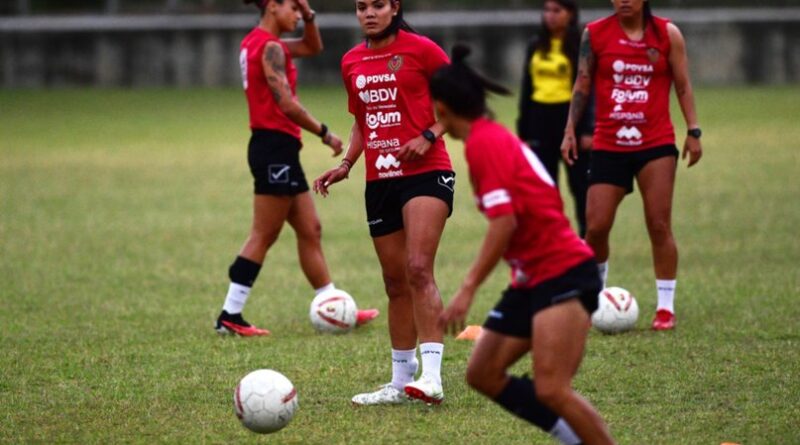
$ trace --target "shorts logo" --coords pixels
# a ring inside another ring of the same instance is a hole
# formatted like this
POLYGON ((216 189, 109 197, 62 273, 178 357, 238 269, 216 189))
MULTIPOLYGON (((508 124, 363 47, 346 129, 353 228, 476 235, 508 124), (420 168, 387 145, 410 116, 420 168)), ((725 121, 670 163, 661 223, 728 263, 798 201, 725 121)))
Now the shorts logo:
POLYGON ((491 310, 490 312, 489 310, 488 317, 491 318, 502 319, 504 318, 504 314, 503 313, 496 310, 491 310))
POLYGON ((439 185, 453 192, 454 192, 455 179, 455 175, 442 175, 437 177, 437 181, 439 185))
POLYGON ((283 164, 272 164, 268 166, 268 173, 269 175, 268 182, 272 184, 284 184, 289 183, 289 172, 292 166, 283 164))

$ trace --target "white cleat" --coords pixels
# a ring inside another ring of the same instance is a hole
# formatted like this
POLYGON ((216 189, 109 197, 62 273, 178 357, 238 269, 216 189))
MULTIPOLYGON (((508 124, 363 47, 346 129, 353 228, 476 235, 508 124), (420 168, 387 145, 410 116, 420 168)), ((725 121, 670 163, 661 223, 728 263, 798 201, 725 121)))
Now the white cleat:
POLYGON ((380 389, 374 392, 358 394, 352 398, 352 403, 359 406, 376 405, 389 405, 400 404, 408 402, 408 399, 402 391, 397 389, 390 383, 380 386, 380 389))
POLYGON ((424 375, 419 379, 406 385, 404 389, 406 395, 410 398, 420 400, 428 404, 438 405, 442 403, 444 396, 442 384, 424 375))

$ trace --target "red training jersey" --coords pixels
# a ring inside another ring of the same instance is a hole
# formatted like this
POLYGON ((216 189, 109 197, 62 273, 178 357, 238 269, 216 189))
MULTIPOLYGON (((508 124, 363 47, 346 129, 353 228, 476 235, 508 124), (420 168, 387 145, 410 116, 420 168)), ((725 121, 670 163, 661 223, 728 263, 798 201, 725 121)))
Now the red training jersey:
POLYGON ((438 68, 450 62, 447 56, 440 47, 426 37, 400 30, 394 42, 384 48, 370 49, 363 43, 355 47, 343 56, 341 67, 342 75, 348 95, 349 111, 354 115, 364 141, 367 181, 415 175, 435 170, 453 170, 442 137, 436 141, 424 157, 413 161, 400 161, 394 156, 400 147, 408 141, 419 136, 436 122, 428 86, 429 79, 438 68))
POLYGON ((562 275, 568 270, 594 257, 593 252, 573 231, 563 211, 563 205, 559 191, 546 169, 530 148, 502 126, 486 118, 481 118, 474 122, 465 144, 465 152, 472 184, 479 210, 489 219, 510 214, 515 214, 518 225, 503 256, 512 269, 512 287, 530 288, 545 281, 562 275))
POLYGON ((296 98, 297 71, 288 48, 284 42, 264 29, 256 27, 244 38, 241 44, 240 61, 244 88, 249 107, 250 123, 250 128, 274 130, 286 133, 300 140, 301 136, 301 128, 284 114, 273 97, 265 76, 262 64, 264 48, 267 43, 274 41, 279 43, 283 49, 285 60, 285 73, 293 94, 296 98))
POLYGON ((622 152, 636 151, 675 143, 674 129, 670 118, 669 95, 673 78, 669 62, 670 44, 667 28, 668 20, 654 16, 656 33, 653 26, 647 26, 643 38, 638 41, 629 40, 615 15, 590 23, 587 27, 589 31, 592 50, 596 58, 596 68, 593 79, 596 95, 596 125, 592 149, 622 152))

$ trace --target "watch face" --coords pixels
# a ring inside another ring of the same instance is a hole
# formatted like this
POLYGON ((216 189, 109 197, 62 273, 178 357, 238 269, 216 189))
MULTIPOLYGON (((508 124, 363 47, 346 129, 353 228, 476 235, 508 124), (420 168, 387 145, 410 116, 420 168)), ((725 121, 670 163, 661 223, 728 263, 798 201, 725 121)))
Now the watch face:
POLYGON ((700 138, 702 134, 702 131, 699 129, 692 129, 688 131, 688 135, 693 137, 696 138, 700 138))

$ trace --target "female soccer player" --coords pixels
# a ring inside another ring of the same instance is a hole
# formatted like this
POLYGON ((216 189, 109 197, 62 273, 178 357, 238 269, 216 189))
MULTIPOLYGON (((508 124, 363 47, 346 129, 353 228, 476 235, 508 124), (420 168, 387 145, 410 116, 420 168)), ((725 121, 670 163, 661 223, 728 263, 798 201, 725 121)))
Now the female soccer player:
MULTIPOLYGON (((314 20, 316 15, 306 0, 244 0, 244 3, 255 3, 261 14, 260 22, 242 41, 240 58, 244 87, 248 103, 252 133, 248 150, 248 159, 255 187, 253 222, 249 237, 229 270, 230 285, 223 309, 217 320, 215 329, 220 333, 247 336, 269 335, 269 331, 255 327, 243 319, 242 311, 268 250, 276 240, 285 222, 289 222, 296 234, 301 267, 308 280, 318 293, 333 288, 321 246, 321 228, 299 158, 301 144, 301 128, 316 134, 338 155, 342 150, 342 140, 305 110, 295 95, 297 74, 292 58, 316 55, 323 49, 320 34, 314 20), (301 17, 305 23, 302 39, 279 39, 282 33, 294 31, 301 17)), ((361 325, 378 315, 376 310, 359 311, 358 320, 361 325)))
MULTIPOLYGON (((542 17, 542 24, 539 35, 529 44, 521 88, 517 126, 517 135, 530 146, 545 166, 552 178, 558 183, 559 167, 563 129, 566 125, 575 77, 577 72, 578 52, 581 36, 576 0, 545 0, 542 17)), ((585 234, 586 224, 585 214, 589 160, 594 120, 593 107, 587 107, 577 128, 580 139, 580 152, 573 165, 567 168, 569 188, 574 200, 576 219, 581 237, 585 234)))
POLYGON ((651 327, 656 330, 669 330, 675 327, 674 300, 678 260, 677 248, 671 227, 672 201, 678 155, 673 127, 669 113, 669 93, 673 82, 688 130, 683 149, 683 158, 689 157, 688 167, 697 163, 702 156, 701 133, 698 123, 684 40, 678 28, 667 20, 653 15, 649 0, 612 0, 616 14, 589 24, 584 32, 580 50, 578 74, 562 147, 562 155, 567 164, 573 164, 576 154, 575 124, 586 106, 586 99, 594 85, 597 123, 594 134, 587 203, 587 242, 595 252, 604 284, 608 273, 609 237, 617 209, 625 195, 632 192, 635 177, 643 199, 646 223, 652 247, 658 299, 657 311, 651 327))
POLYGON ((346 178, 353 165, 364 151, 367 182, 365 196, 368 225, 379 260, 389 302, 389 327, 392 350, 392 381, 374 392, 356 395, 352 400, 357 405, 390 404, 405 402, 407 396, 433 404, 442 403, 443 393, 440 372, 443 349, 443 332, 437 321, 442 309, 441 298, 434 279, 434 260, 446 220, 452 210, 455 176, 442 139, 443 129, 435 120, 427 83, 434 71, 449 61, 444 51, 430 40, 415 33, 404 21, 400 0, 356 0, 356 14, 367 39, 343 56, 342 73, 349 98, 349 110, 355 117, 349 148, 340 166, 329 170, 314 182, 314 189, 326 196, 331 185, 346 178), (416 349, 418 341, 422 363, 422 375, 413 382, 418 366, 416 349))
POLYGON ((606 426, 594 408, 571 388, 571 382, 580 364, 588 332, 590 314, 597 308, 600 279, 592 252, 572 230, 563 212, 563 204, 554 182, 536 155, 516 137, 500 125, 487 118, 486 90, 508 95, 507 90, 478 75, 463 61, 470 51, 467 47, 455 46, 453 53, 453 63, 439 70, 431 79, 430 88, 440 122, 452 137, 465 141, 465 154, 478 207, 489 220, 489 226, 479 254, 441 318, 441 324, 454 332, 460 331, 477 290, 502 257, 512 267, 511 284, 488 317, 469 362, 466 376, 468 384, 514 414, 541 428, 566 444, 613 444, 606 426), (534 380, 509 376, 506 370, 527 352, 532 353, 534 380))

